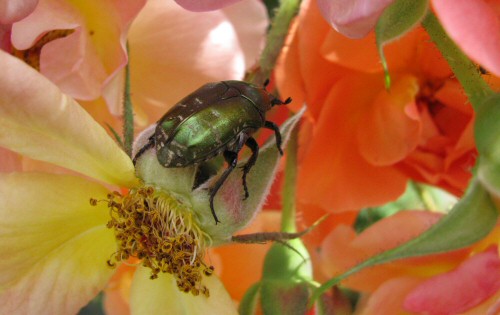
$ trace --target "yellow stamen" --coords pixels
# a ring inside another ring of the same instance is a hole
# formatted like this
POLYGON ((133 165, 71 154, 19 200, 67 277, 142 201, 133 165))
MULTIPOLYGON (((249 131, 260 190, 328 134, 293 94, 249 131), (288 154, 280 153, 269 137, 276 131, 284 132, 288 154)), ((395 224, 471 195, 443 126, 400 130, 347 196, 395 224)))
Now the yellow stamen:
MULTIPOLYGON (((202 275, 210 276, 213 272, 213 267, 205 264, 203 260, 205 249, 210 244, 210 237, 199 228, 189 208, 174 197, 162 191, 157 191, 152 187, 146 186, 132 189, 126 196, 116 192, 108 194, 106 202, 110 211, 111 220, 107 223, 107 227, 114 229, 118 248, 107 263, 113 268, 117 262, 125 261, 130 257, 142 258, 142 265, 152 270, 151 279, 156 279, 161 271, 172 274, 175 278, 179 289, 184 292, 190 292, 194 295, 204 294, 209 297, 209 290, 201 284, 202 275)), ((98 201, 92 198, 90 203, 95 206, 98 201)))

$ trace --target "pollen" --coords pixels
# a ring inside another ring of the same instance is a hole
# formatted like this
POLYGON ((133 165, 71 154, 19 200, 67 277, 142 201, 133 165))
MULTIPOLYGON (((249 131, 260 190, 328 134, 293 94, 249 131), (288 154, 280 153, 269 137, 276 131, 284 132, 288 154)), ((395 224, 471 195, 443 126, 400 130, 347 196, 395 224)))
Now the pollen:
MULTIPOLYGON (((179 290, 196 295, 202 294, 209 297, 209 290, 201 283, 203 276, 210 276, 213 272, 214 268, 205 264, 203 258, 205 250, 211 241, 210 237, 199 228, 193 215, 189 208, 173 196, 148 186, 132 189, 125 195, 115 191, 107 196, 107 200, 101 200, 107 203, 111 218, 106 227, 114 230, 117 243, 117 250, 106 263, 111 267, 132 257, 140 258, 142 265, 151 269, 151 279, 157 279, 160 273, 169 273, 174 276, 179 290)), ((95 206, 99 201, 91 199, 90 203, 95 206)))

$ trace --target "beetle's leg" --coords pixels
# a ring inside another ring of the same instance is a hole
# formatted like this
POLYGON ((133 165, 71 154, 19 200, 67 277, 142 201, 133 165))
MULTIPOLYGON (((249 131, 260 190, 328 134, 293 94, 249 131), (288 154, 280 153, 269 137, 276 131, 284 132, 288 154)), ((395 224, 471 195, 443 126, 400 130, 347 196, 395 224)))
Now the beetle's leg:
POLYGON ((250 137, 246 140, 245 145, 251 149, 252 153, 252 154, 245 165, 243 167, 243 176, 242 178, 245 195, 244 200, 248 198, 249 194, 247 188, 246 177, 252 167, 255 163, 257 159, 259 151, 259 147, 257 142, 256 141, 253 137, 250 137))
POLYGON ((154 135, 149 138, 148 137, 148 142, 137 152, 133 159, 133 164, 135 165, 138 158, 145 152, 150 149, 154 146, 154 135))
POLYGON ((217 217, 214 208, 214 198, 216 194, 226 180, 229 175, 236 166, 237 164, 238 154, 249 137, 245 133, 240 133, 237 144, 233 151, 226 150, 223 154, 225 160, 228 164, 227 168, 213 186, 211 187, 209 200, 210 206, 211 211, 216 223, 220 222, 217 217))
POLYGON ((220 188, 234 168, 236 167, 237 163, 238 154, 234 152, 230 151, 224 151, 223 155, 228 165, 227 169, 223 173, 214 185, 211 187, 209 200, 210 204, 210 208, 216 224, 220 222, 218 219, 214 209, 214 198, 220 188))
POLYGON ((278 126, 274 123, 270 121, 265 121, 264 127, 268 129, 270 129, 274 131, 276 139, 276 144, 279 151, 281 155, 283 155, 283 151, 281 147, 282 140, 281 138, 281 134, 278 126))

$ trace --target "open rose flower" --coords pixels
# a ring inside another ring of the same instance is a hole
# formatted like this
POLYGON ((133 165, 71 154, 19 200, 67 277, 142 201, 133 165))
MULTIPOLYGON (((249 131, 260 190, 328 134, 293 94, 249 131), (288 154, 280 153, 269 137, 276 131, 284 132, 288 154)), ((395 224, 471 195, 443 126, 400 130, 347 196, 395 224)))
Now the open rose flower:
POLYGON ((467 186, 475 155, 473 136, 473 113, 462 90, 445 61, 421 29, 417 29, 400 40, 387 46, 386 53, 393 80, 390 91, 386 90, 384 84, 384 72, 380 63, 373 34, 362 40, 347 39, 335 31, 321 18, 315 1, 305 1, 294 31, 277 68, 278 88, 283 95, 291 95, 296 105, 305 102, 309 107, 309 124, 302 129, 302 145, 298 184, 298 202, 319 207, 327 211, 353 210, 369 206, 380 205, 394 199, 404 191, 407 179, 412 179, 439 186, 459 196, 467 186))
MULTIPOLYGON (((430 4, 445 30, 454 42, 473 60, 496 75, 500 77, 500 0, 460 0, 456 1, 436 0, 431 0, 430 4)), ((384 9, 396 1, 392 0, 354 0, 317 0, 322 15, 337 31, 352 38, 360 38, 367 35, 375 26, 384 9)))
MULTIPOLYGON (((215 198, 220 224, 216 226, 210 213, 207 190, 203 186, 192 192, 194 168, 167 169, 160 166, 153 152, 148 150, 137 162, 138 167, 135 171, 131 160, 93 119, 71 98, 61 93, 59 89, 36 71, 10 55, 0 51, 0 66, 3 72, 0 82, 0 145, 31 158, 55 164, 85 175, 80 176, 34 172, 0 174, 1 223, 0 242, 6 258, 0 262, 0 313, 51 314, 75 313, 104 287, 114 271, 113 267, 134 257, 139 259, 131 288, 131 313, 166 314, 183 313, 187 308, 191 314, 203 314, 208 309, 220 314, 232 314, 236 312, 232 301, 217 277, 211 275, 213 270, 202 258, 208 246, 226 243, 234 233, 249 222, 261 205, 280 156, 275 144, 271 142, 261 148, 261 156, 247 178, 251 193, 249 199, 242 201, 241 170, 233 172, 215 198)), ((298 116, 284 124, 282 131, 285 141, 298 116)))

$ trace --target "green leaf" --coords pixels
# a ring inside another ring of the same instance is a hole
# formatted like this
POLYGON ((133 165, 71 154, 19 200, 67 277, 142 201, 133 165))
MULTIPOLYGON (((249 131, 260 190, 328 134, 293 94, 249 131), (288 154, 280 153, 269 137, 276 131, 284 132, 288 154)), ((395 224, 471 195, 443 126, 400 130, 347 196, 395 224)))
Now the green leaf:
POLYGON ((444 217, 437 223, 428 230, 416 238, 400 246, 377 255, 365 261, 344 273, 328 281, 313 293, 313 301, 322 294, 345 278, 367 267, 389 262, 398 259, 441 253, 466 247, 484 238, 493 228, 496 224, 498 216, 498 211, 492 201, 487 191, 480 185, 476 179, 473 179, 469 188, 465 195, 453 208, 448 215, 444 217))
POLYGON ((425 209, 442 212, 448 212, 457 201, 457 198, 438 188, 431 186, 410 181, 409 181, 405 192, 395 201, 379 207, 372 207, 363 209, 359 214, 354 225, 356 232, 360 233, 367 228, 376 222, 384 218, 394 214, 400 211, 414 209, 425 209))
POLYGON ((399 38, 408 32, 419 23, 424 17, 428 9, 428 0, 396 0, 395 2, 385 9, 378 21, 375 28, 376 40, 377 45, 385 73, 386 84, 386 88, 390 88, 390 79, 388 66, 383 51, 383 46, 386 44, 399 38))
POLYGON ((480 156, 477 169, 478 178, 489 191, 497 196, 500 196, 500 129, 497 127, 500 120, 500 94, 495 94, 488 98, 482 103, 477 112, 475 127, 475 140, 480 156))

